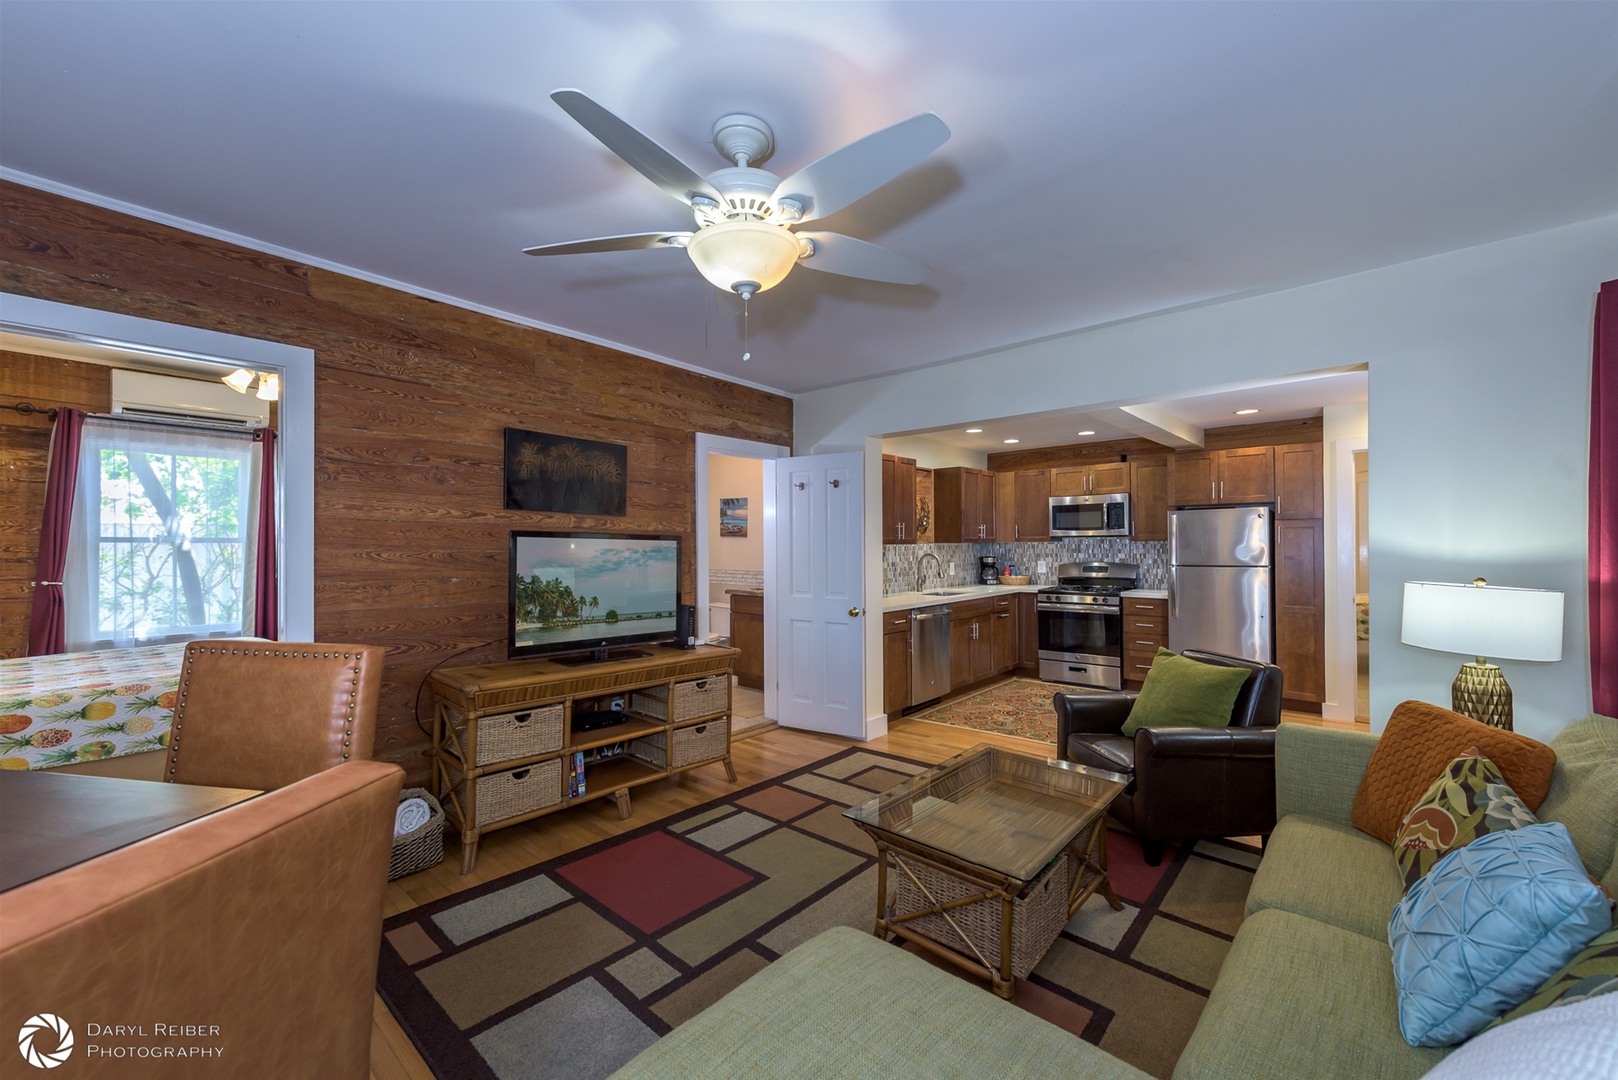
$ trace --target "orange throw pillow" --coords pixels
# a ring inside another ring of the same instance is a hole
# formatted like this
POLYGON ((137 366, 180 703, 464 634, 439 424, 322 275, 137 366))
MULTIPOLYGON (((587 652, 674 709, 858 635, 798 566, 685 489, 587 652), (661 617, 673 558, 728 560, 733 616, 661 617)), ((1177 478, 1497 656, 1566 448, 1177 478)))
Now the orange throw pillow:
POLYGON ((1414 700, 1401 703, 1392 713, 1365 770, 1352 809, 1352 822, 1358 829, 1391 845, 1398 833, 1402 819, 1424 795, 1434 778, 1455 758, 1475 745, 1497 766, 1509 786, 1532 812, 1538 809, 1548 790, 1556 760, 1554 749, 1528 737, 1487 725, 1435 705, 1414 700))

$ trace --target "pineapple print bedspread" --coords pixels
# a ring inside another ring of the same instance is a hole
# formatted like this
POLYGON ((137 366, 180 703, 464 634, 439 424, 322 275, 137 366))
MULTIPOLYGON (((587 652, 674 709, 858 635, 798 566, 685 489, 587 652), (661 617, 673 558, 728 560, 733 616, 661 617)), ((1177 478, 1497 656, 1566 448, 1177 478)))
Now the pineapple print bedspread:
POLYGON ((186 643, 146 647, 74 653, 0 661, 0 769, 31 770, 166 748, 186 643))

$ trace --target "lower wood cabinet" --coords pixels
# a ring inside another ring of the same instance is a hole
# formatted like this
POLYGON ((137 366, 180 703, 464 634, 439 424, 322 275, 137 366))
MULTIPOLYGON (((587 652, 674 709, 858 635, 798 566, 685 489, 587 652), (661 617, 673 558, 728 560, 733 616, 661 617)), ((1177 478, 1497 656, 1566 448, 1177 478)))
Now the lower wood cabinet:
POLYGON ((1281 519, 1276 522, 1275 550, 1276 610, 1276 662, 1283 670, 1283 699, 1313 704, 1324 702, 1324 531, 1321 519, 1281 519))
POLYGON ((1017 665, 1017 629, 1012 595, 994 597, 994 605, 990 618, 993 653, 993 674, 1010 673, 1017 665))
POLYGON ((758 690, 764 689, 764 598, 762 594, 731 593, 731 630, 732 644, 739 651, 735 666, 736 681, 742 686, 758 690))
POLYGON ((1037 672, 1039 644, 1038 639, 1037 595, 1030 593, 1020 593, 1015 596, 1014 605, 1017 635, 1016 654, 1016 664, 1018 668, 1037 672))
POLYGON ((910 696, 911 634, 911 611, 904 609, 883 614, 884 711, 890 719, 897 718, 908 705, 910 696))
POLYGON ((1137 685, 1145 679, 1159 648, 1167 648, 1167 599, 1124 597, 1122 601, 1123 647, 1123 678, 1127 684, 1137 685))

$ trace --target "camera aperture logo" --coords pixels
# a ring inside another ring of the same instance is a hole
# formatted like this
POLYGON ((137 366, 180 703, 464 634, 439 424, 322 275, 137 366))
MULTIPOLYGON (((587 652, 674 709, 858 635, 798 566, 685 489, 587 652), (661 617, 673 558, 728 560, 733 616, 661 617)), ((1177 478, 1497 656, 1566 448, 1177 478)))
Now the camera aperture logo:
POLYGON ((55 1068, 68 1060, 74 1048, 74 1037, 71 1026, 56 1014, 43 1013, 34 1015, 25 1022, 19 1033, 19 1050, 24 1059, 32 1066, 43 1069, 55 1068), (40 1044, 50 1044, 54 1040, 54 1048, 47 1050, 40 1044))

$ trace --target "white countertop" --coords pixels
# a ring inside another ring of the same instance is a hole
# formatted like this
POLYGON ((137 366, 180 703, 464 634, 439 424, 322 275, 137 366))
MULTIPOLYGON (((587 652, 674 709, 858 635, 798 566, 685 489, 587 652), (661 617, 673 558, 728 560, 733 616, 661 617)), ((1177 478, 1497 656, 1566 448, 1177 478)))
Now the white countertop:
POLYGON ((934 591, 947 592, 944 596, 912 591, 884 595, 882 607, 883 612, 949 604, 996 596, 1023 593, 1037 593, 1042 586, 1030 584, 1022 586, 996 586, 974 585, 940 586, 934 591))
POLYGON ((1121 596, 1127 598, 1156 599, 1167 600, 1167 589, 1135 589, 1123 592, 1121 596))

